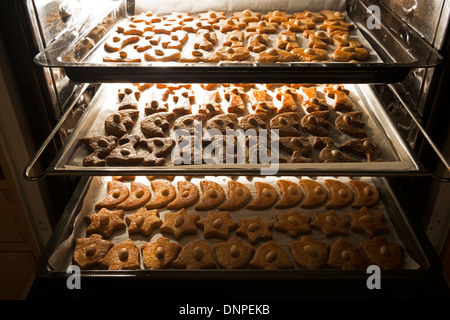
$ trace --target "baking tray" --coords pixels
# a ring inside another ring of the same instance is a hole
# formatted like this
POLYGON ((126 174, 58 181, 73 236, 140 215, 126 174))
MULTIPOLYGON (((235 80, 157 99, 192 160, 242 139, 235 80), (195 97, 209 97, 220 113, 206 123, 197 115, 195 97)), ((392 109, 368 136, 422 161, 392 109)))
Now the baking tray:
MULTIPOLYGON (((52 278, 66 278, 71 274, 66 272, 66 268, 71 265, 72 245, 73 238, 84 234, 83 216, 92 212, 93 202, 103 199, 106 194, 106 184, 112 177, 83 177, 79 184, 58 224, 39 261, 36 270, 39 277, 52 278)), ((118 277, 146 279, 300 279, 324 279, 367 278, 366 270, 342 270, 326 268, 313 270, 302 269, 297 266, 293 269, 278 270, 241 269, 237 270, 210 269, 194 270, 173 269, 149 270, 142 269, 134 270, 84 270, 80 272, 81 277, 118 277)), ((404 249, 402 265, 398 268, 390 270, 383 270, 383 278, 393 277, 398 278, 428 273, 433 271, 432 260, 422 247, 421 243, 406 215, 385 178, 371 177, 361 177, 360 179, 376 187, 380 195, 379 201, 374 210, 384 212, 389 231, 384 235, 388 240, 401 243, 404 249)), ((275 213, 287 211, 290 209, 276 210, 272 208, 262 211, 255 211, 243 209, 232 212, 232 218, 236 220, 244 215, 250 215, 260 214, 264 221, 274 219, 275 213)), ((210 244, 225 241, 218 239, 204 239, 203 232, 199 229, 196 235, 186 235, 178 241, 182 245, 197 238, 205 240, 210 244)), ((290 238, 285 234, 272 230, 273 239, 283 247, 289 242, 297 239, 290 238)), ((138 246, 159 236, 155 229, 149 237, 134 235, 130 237, 138 246)), ((195 184, 204 179, 217 181, 224 185, 229 177, 192 177, 191 181, 195 184)), ((314 209, 298 209, 294 207, 299 213, 310 215, 314 212, 324 213, 330 211, 322 206, 314 209)), ((319 231, 313 230, 311 236, 318 240, 332 243, 340 236, 333 236, 325 240, 319 231)), ((238 181, 246 183, 253 192, 252 183, 256 181, 265 181, 270 183, 271 179, 255 177, 247 183, 245 177, 239 177, 238 181)), ((362 239, 368 239, 363 235, 350 231, 347 240, 355 244, 362 239)), ((129 237, 126 231, 117 231, 109 240, 119 242, 123 239, 129 237)), ((326 179, 336 179, 346 183, 352 177, 322 177, 317 179, 320 184, 326 179)), ((351 208, 347 207, 343 209, 334 209, 338 215, 345 215, 351 208)), ((296 182, 299 177, 279 177, 296 182)), ((145 182, 146 177, 137 177, 138 181, 145 182)), ((185 177, 176 177, 172 184, 178 179, 182 180, 185 177)), ((196 212, 203 216, 207 212, 196 212)), ((264 242, 255 244, 256 248, 264 242)), ((160 213, 163 218, 164 208, 160 213)))
POLYGON ((397 17, 379 1, 368 0, 326 1, 284 1, 274 3, 269 1, 236 1, 230 0, 219 3, 212 9, 207 1, 198 1, 194 3, 163 1, 150 2, 136 1, 114 1, 110 7, 90 18, 88 23, 92 28, 77 30, 68 30, 35 57, 34 61, 39 66, 64 68, 69 78, 78 82, 186 82, 241 83, 258 81, 268 83, 280 83, 284 82, 297 83, 307 82, 322 83, 394 83, 403 80, 413 68, 435 67, 443 58, 407 25, 397 17), (131 15, 149 11, 162 15, 177 12, 188 12, 192 15, 209 10, 222 10, 230 14, 235 11, 241 11, 248 8, 263 13, 281 8, 289 13, 303 11, 307 9, 312 11, 325 9, 336 10, 347 13, 347 19, 355 24, 357 36, 363 43, 367 43, 373 58, 366 62, 352 63, 329 62, 325 63, 314 62, 270 63, 175 63, 171 62, 161 63, 105 63, 97 58, 103 56, 103 45, 120 24, 129 21, 131 15), (376 6, 376 20, 369 12, 375 12, 368 9, 372 4, 376 6), (381 23, 373 29, 374 22, 381 23))
MULTIPOLYGON (((378 176, 423 174, 416 157, 402 138, 377 98, 375 91, 368 85, 345 85, 346 89, 350 90, 350 97, 354 105, 354 110, 360 110, 364 112, 363 120, 366 124, 365 129, 370 137, 381 151, 380 157, 385 161, 375 162, 344 162, 322 163, 317 159, 319 151, 313 149, 312 156, 314 163, 268 163, 264 164, 254 163, 236 163, 232 164, 216 162, 208 165, 190 164, 174 164, 170 155, 166 157, 168 162, 162 166, 120 166, 88 167, 83 166, 82 159, 89 154, 83 145, 78 142, 79 138, 105 134, 104 127, 105 118, 116 111, 119 103, 117 96, 118 89, 123 88, 123 84, 104 84, 100 88, 93 100, 57 156, 46 170, 46 174, 51 175, 182 175, 188 172, 192 175, 221 175, 225 173, 229 175, 315 175, 332 174, 341 175, 369 175, 378 176)), ((334 127, 334 119, 339 113, 331 111, 330 126, 330 136, 334 138, 337 146, 352 139, 348 136, 339 133, 334 127)), ((131 133, 144 137, 137 119, 131 133)), ((146 117, 142 106, 145 101, 144 92, 139 102, 140 119, 146 117)), ((304 135, 312 145, 314 136, 302 131, 304 135)), ((143 157, 146 153, 145 149, 137 148, 143 157)), ((192 113, 196 113, 194 103, 192 113)), ((200 103, 201 99, 195 102, 200 103)), ((226 109, 225 105, 221 108, 226 109)))

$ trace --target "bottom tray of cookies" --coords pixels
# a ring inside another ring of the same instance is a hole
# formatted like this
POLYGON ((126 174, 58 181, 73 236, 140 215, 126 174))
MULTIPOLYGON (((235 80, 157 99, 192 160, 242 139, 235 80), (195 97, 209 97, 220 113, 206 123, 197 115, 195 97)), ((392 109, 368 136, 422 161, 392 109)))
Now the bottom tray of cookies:
POLYGON ((364 269, 371 265, 377 265, 382 269, 418 269, 418 263, 409 256, 407 248, 401 242, 391 215, 395 213, 383 203, 383 191, 376 187, 371 178, 268 176, 264 177, 194 176, 174 176, 168 177, 135 176, 129 177, 93 177, 74 221, 72 234, 60 244, 49 259, 52 270, 64 271, 71 265, 77 265, 83 270, 231 269, 248 270, 263 269, 267 270, 364 269))

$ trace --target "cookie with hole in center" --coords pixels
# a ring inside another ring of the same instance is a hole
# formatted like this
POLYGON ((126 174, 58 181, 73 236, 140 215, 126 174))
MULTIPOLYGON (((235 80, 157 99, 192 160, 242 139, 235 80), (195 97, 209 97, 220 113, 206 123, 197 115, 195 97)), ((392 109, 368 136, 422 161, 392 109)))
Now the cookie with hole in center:
POLYGON ((167 269, 171 267, 173 262, 176 258, 181 250, 181 245, 176 242, 171 241, 165 237, 160 237, 155 241, 151 242, 147 242, 141 246, 142 257, 143 265, 145 269, 167 269))
POLYGON ((225 242, 221 242, 213 245, 213 250, 215 254, 217 262, 220 268, 227 269, 245 269, 248 265, 255 251, 255 249, 252 245, 244 243, 240 238, 234 237, 225 242))
POLYGON ((198 239, 185 245, 180 252, 178 256, 173 263, 173 268, 178 269, 213 269, 217 268, 217 266, 212 249, 205 241, 198 239))
POLYGON ((167 204, 167 208, 171 210, 176 210, 188 207, 194 204, 199 198, 199 190, 196 185, 189 181, 178 181, 177 185, 178 191, 177 196, 171 203, 167 204))
POLYGON ((311 270, 322 268, 326 267, 326 263, 328 259, 329 251, 329 247, 326 243, 316 240, 310 236, 303 236, 299 241, 295 241, 288 244, 289 250, 293 258, 298 265, 303 268, 311 270))
POLYGON ((217 183, 213 181, 207 180, 201 180, 200 183, 200 187, 202 191, 202 195, 199 202, 195 207, 196 210, 209 210, 215 208, 225 201, 225 192, 221 186, 217 183))
POLYGON ((73 260, 75 264, 79 266, 81 270, 86 270, 97 267, 100 259, 102 259, 107 253, 114 245, 114 243, 110 241, 103 239, 102 235, 98 234, 92 234, 87 238, 76 238, 74 242, 73 260))
POLYGON ((146 236, 149 236, 153 230, 161 226, 162 222, 161 218, 159 217, 159 213, 157 209, 147 210, 142 207, 135 213, 126 215, 125 219, 128 225, 128 233, 130 234, 141 233, 146 236))
POLYGON ((146 209, 155 209, 164 207, 175 199, 177 193, 175 188, 171 182, 163 180, 154 180, 150 182, 153 190, 154 190, 154 194, 150 201, 145 204, 146 209))
POLYGON ((280 213, 276 215, 277 221, 274 226, 274 229, 281 232, 287 233, 290 237, 294 238, 300 234, 311 233, 312 230, 309 224, 311 219, 311 217, 307 215, 300 214, 293 209, 286 213, 280 213))
POLYGON ((200 218, 200 216, 196 214, 192 214, 188 213, 186 209, 183 208, 176 213, 166 213, 164 216, 164 221, 160 228, 161 232, 167 234, 171 234, 177 239, 179 239, 185 235, 193 234, 197 233, 196 223, 200 218))
POLYGON ((206 217, 197 221, 196 224, 203 229, 204 234, 205 238, 211 238, 215 237, 227 240, 231 231, 236 229, 239 225, 237 221, 232 220, 228 211, 216 212, 210 211, 206 217))
POLYGON ((254 199, 245 207, 248 209, 257 210, 261 210, 266 209, 273 205, 278 198, 278 194, 275 188, 271 185, 269 183, 257 181, 254 184, 256 191, 256 195, 254 199))
POLYGON ((117 209, 127 210, 131 210, 139 208, 145 205, 149 201, 151 196, 151 192, 149 186, 145 184, 138 182, 132 181, 130 187, 130 193, 128 197, 122 202, 116 205, 117 209))
POLYGON ((249 264, 249 268, 270 270, 283 269, 293 269, 294 265, 286 251, 277 243, 273 241, 268 241, 256 249, 255 254, 249 264))

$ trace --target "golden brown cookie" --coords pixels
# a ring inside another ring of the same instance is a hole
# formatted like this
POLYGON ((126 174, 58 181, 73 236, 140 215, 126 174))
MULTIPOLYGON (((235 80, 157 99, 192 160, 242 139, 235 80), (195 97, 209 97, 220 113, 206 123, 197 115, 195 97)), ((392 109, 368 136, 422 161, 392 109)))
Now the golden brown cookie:
POLYGON ((213 245, 213 249, 215 254, 218 266, 223 269, 246 269, 256 249, 251 245, 244 243, 240 238, 234 237, 225 242, 218 243, 213 245))
POLYGON ((124 214, 124 210, 116 210, 112 211, 103 207, 99 212, 94 214, 90 214, 86 216, 86 220, 89 224, 86 230, 86 234, 90 235, 96 233, 101 235, 105 238, 109 238, 113 233, 116 230, 124 229, 127 226, 123 220, 124 214))
POLYGON ((227 184, 227 199, 219 207, 220 210, 232 211, 237 210, 246 206, 251 199, 251 195, 250 191, 246 185, 240 182, 234 180, 230 180, 227 184))
POLYGON ((111 209, 116 207, 120 203, 124 201, 128 198, 129 194, 129 190, 126 184, 120 181, 111 180, 107 182, 107 194, 105 198, 97 203, 95 206, 96 209, 105 208, 111 209))
POLYGON ((236 229, 239 225, 236 221, 232 220, 230 216, 230 212, 226 211, 220 212, 216 212, 210 211, 206 217, 197 221, 196 224, 203 229, 205 238, 209 238, 216 237, 227 240, 231 231, 236 229))
POLYGON ((276 215, 277 221, 274 226, 274 229, 278 231, 287 233, 290 236, 294 238, 298 235, 304 233, 311 233, 311 228, 309 224, 311 217, 306 215, 298 214, 294 209, 290 209, 288 213, 280 213, 276 215))
POLYGON ((362 43, 354 39, 347 31, 338 30, 333 32, 330 35, 333 41, 333 44, 337 47, 363 47, 362 43))
POLYGON ((219 62, 219 58, 218 58, 216 53, 200 49, 195 49, 193 50, 184 50, 180 58, 180 62, 194 63, 199 62, 205 62, 210 63, 219 62))
POLYGON ((255 252, 254 258, 250 261, 249 266, 250 268, 271 270, 276 269, 293 269, 294 265, 290 259, 287 253, 280 245, 273 241, 268 241, 257 248, 255 252))
POLYGON ((222 44, 223 46, 230 47, 244 47, 244 32, 243 32, 239 30, 235 30, 225 34, 222 44))
POLYGON ((373 140, 369 138, 364 138, 362 139, 355 139, 347 142, 339 146, 339 150, 352 153, 362 157, 366 158, 367 162, 379 161, 379 157, 381 153, 377 146, 373 140))
POLYGON ((175 104, 172 110, 175 114, 176 116, 190 114, 192 113, 192 105, 195 101, 195 96, 193 90, 188 89, 184 88, 181 88, 173 93, 173 96, 172 96, 174 104, 175 104))
POLYGON ((217 57, 222 61, 239 61, 244 60, 250 57, 250 52, 247 48, 243 47, 236 47, 222 46, 217 49, 216 52, 217 57))
POLYGON ((208 51, 212 50, 217 43, 218 40, 217 35, 214 31, 210 31, 205 29, 201 29, 197 31, 196 36, 194 40, 193 47, 193 49, 198 50, 203 50, 208 51))
POLYGON ((365 206, 369 208, 374 206, 378 201, 379 197, 379 193, 377 189, 373 186, 365 181, 357 180, 350 180, 348 183, 356 193, 356 198, 355 202, 351 206, 352 208, 359 209, 365 206))
POLYGON ((278 112, 278 110, 274 105, 272 101, 268 100, 268 95, 267 90, 260 90, 252 89, 249 91, 249 95, 251 102, 251 106, 252 110, 254 110, 256 114, 263 114, 269 116, 274 114, 278 112))
POLYGON ((167 204, 167 208, 171 210, 176 210, 189 207, 195 203, 199 198, 199 190, 196 185, 189 181, 178 181, 177 185, 178 191, 177 197, 171 202, 167 204))
POLYGON ((278 194, 274 186, 273 186, 265 182, 258 181, 254 183, 256 195, 254 199, 246 206, 247 209, 258 210, 263 210, 268 208, 274 204, 278 197, 278 194))
POLYGON ((109 39, 105 42, 104 46, 104 50, 109 53, 116 52, 121 50, 128 45, 137 43, 140 41, 140 37, 137 35, 128 35, 114 34, 111 39, 109 39))
POLYGON ((315 136, 322 136, 320 137, 328 136, 329 132, 328 130, 329 124, 329 120, 331 113, 326 110, 324 111, 315 111, 308 114, 304 116, 301 120, 301 127, 307 132, 315 136))
POLYGON ((330 197, 328 201, 325 206, 328 209, 332 209, 341 208, 345 207, 350 204, 353 199, 353 193, 351 188, 346 184, 338 180, 332 179, 327 179, 324 181, 329 190, 330 197))
POLYGON ((152 242, 147 242, 141 246, 142 258, 144 269, 167 269, 171 267, 173 262, 176 258, 181 250, 182 246, 177 243, 172 241, 165 237, 159 237, 156 241, 152 242))
POLYGON ((161 233, 168 233, 173 235, 177 239, 179 239, 185 235, 198 233, 197 232, 196 222, 200 219, 200 216, 195 214, 189 214, 184 208, 175 213, 166 213, 164 216, 164 223, 160 227, 161 233))
POLYGON ((283 86, 275 90, 276 94, 275 96, 277 100, 281 101, 281 104, 278 110, 279 113, 290 112, 297 112, 298 110, 297 104, 296 101, 298 98, 297 90, 293 88, 287 86, 283 86))
POLYGON ((295 60, 295 56, 291 53, 287 51, 281 49, 273 48, 269 48, 259 53, 256 58, 257 62, 264 63, 288 62, 291 62, 295 60))
POLYGON ((235 231, 236 235, 247 238, 251 244, 255 244, 260 241, 272 240, 272 236, 271 229, 274 227, 272 222, 263 221, 259 215, 257 215, 249 219, 239 219, 239 224, 240 224, 239 228, 235 231))
POLYGON ((327 19, 324 23, 321 24, 318 28, 322 30, 326 30, 328 34, 332 34, 333 32, 338 30, 345 31, 349 31, 353 29, 355 24, 351 23, 347 23, 343 21, 340 21, 327 19))
POLYGON ((221 186, 217 183, 213 181, 206 180, 202 180, 200 183, 200 187, 202 191, 202 195, 199 201, 195 207, 196 210, 209 210, 215 208, 225 201, 225 192, 221 186))
POLYGON ((144 57, 146 61, 155 62, 156 62, 178 61, 180 59, 181 55, 180 50, 176 49, 175 49, 153 48, 148 50, 144 53, 144 57))
POLYGON ((322 22, 326 20, 326 17, 322 14, 319 12, 313 12, 307 9, 302 12, 298 12, 294 13, 294 17, 298 19, 307 19, 312 21, 313 22, 322 22))
POLYGON ((289 249, 292 256, 295 261, 300 267, 305 268, 311 270, 318 269, 326 267, 327 262, 329 253, 329 247, 326 243, 315 240, 312 236, 303 236, 299 241, 295 241, 288 244, 289 249))
POLYGON ((205 29, 211 31, 213 31, 214 27, 209 23, 205 21, 201 20, 195 20, 191 21, 188 21, 183 23, 182 28, 182 30, 187 32, 190 33, 196 33, 201 29, 205 29))
POLYGON ((175 21, 168 21, 162 20, 164 21, 151 23, 153 27, 151 31, 158 34, 165 34, 169 35, 173 32, 178 31, 176 30, 181 30, 182 26, 181 22, 175 21))
POLYGON ((286 11, 273 10, 275 11, 270 11, 265 15, 262 16, 261 19, 274 23, 280 24, 287 21, 294 16, 292 16, 292 15, 285 12, 286 11))
POLYGON ((226 88, 224 93, 224 97, 229 103, 227 110, 230 113, 244 113, 246 110, 246 106, 243 99, 246 97, 246 94, 243 87, 241 86, 231 85, 230 87, 226 88))
POLYGON ((73 260, 75 264, 79 266, 81 270, 85 270, 97 267, 99 260, 103 258, 107 253, 114 245, 111 241, 105 240, 103 238, 100 234, 93 234, 86 238, 76 238, 74 242, 73 260))
POLYGON ((159 218, 159 213, 157 209, 147 210, 145 208, 141 208, 135 213, 126 215, 125 219, 128 225, 128 233, 131 234, 137 233, 141 233, 146 236, 150 235, 154 229, 159 227, 162 225, 162 221, 160 217, 159 218))
POLYGON ((349 96, 350 92, 347 88, 346 90, 342 85, 328 85, 324 88, 324 92, 328 94, 326 95, 330 98, 334 99, 334 103, 335 102, 333 107, 335 111, 346 112, 352 111, 353 109, 353 104, 349 96))
POLYGON ((135 243, 132 240, 128 239, 115 245, 108 252, 104 258, 99 261, 99 265, 101 269, 116 270, 133 270, 140 269, 140 260, 139 249, 135 243))
POLYGON ((239 18, 241 20, 247 23, 250 22, 259 21, 261 17, 261 13, 257 12, 255 12, 247 8, 248 9, 246 9, 242 11, 233 12, 233 17, 239 18))
POLYGON ((308 48, 317 49, 324 49, 324 50, 328 49, 328 45, 331 41, 330 37, 328 35, 325 31, 317 30, 319 31, 313 30, 306 30, 303 32, 303 36, 309 40, 308 44, 308 48))
POLYGON ((124 62, 137 63, 142 61, 141 57, 137 54, 139 53, 134 54, 133 52, 128 52, 121 50, 120 51, 109 54, 104 56, 103 58, 103 62, 124 62))
POLYGON ((175 199, 177 193, 175 187, 169 181, 161 180, 155 180, 151 181, 152 190, 154 190, 154 194, 152 198, 145 206, 148 209, 155 209, 164 207, 175 199))
POLYGON ((231 18, 229 19, 223 19, 214 24, 214 28, 219 30, 220 32, 225 33, 237 30, 239 30, 243 28, 247 25, 246 23, 236 18, 231 18))
POLYGON ((257 32, 251 32, 247 33, 247 48, 251 51, 255 53, 259 53, 267 49, 268 44, 269 40, 267 34, 261 34, 257 32))
POLYGON ((339 62, 360 61, 365 61, 369 59, 370 55, 367 49, 360 47, 344 46, 346 47, 343 46, 339 47, 334 51, 332 55, 332 59, 339 62))
POLYGON ((363 206, 359 211, 353 211, 348 213, 349 218, 351 223, 350 228, 353 232, 363 233, 370 238, 372 238, 377 235, 381 233, 388 233, 388 228, 384 220, 385 218, 383 212, 374 212, 363 206))
POLYGON ((300 129, 300 115, 296 112, 288 112, 277 115, 270 120, 270 125, 271 129, 275 129, 279 130, 279 136, 284 137, 297 137, 302 136, 300 129))
POLYGON ((377 265, 382 269, 396 269, 401 265, 402 261, 403 248, 401 244, 394 243, 387 241, 384 237, 380 236, 375 236, 373 239, 360 243, 360 247, 362 251, 365 255, 371 264, 377 265))
POLYGON ((346 14, 338 11, 330 10, 321 10, 320 13, 326 17, 326 20, 333 21, 344 21, 346 17, 346 14))
POLYGON ((202 93, 201 102, 198 109, 198 112, 207 115, 205 116, 211 117, 220 114, 222 111, 222 107, 220 103, 221 98, 218 90, 204 90, 202 93))
POLYGON ((113 176, 112 179, 114 181, 133 181, 135 180, 136 176, 113 176))
POLYGON ((313 229, 320 230, 327 238, 336 235, 347 235, 348 233, 347 228, 348 220, 336 214, 335 210, 331 210, 328 212, 323 214, 315 212, 313 213, 314 219, 310 224, 313 229))
POLYGON ((290 51, 301 46, 299 44, 297 41, 297 36, 295 32, 289 31, 284 31, 279 34, 276 40, 276 47, 280 49, 284 49, 285 50, 290 51))
POLYGON ((206 21, 210 24, 212 24, 216 23, 221 20, 226 18, 225 12, 220 11, 208 10, 207 12, 203 12, 198 14, 198 19, 201 21, 206 21))
POLYGON ((300 92, 303 98, 303 100, 301 104, 302 108, 308 113, 316 111, 320 111, 327 110, 329 109, 329 105, 327 104, 326 99, 321 98, 320 99, 318 94, 317 87, 315 86, 310 86, 306 87, 301 87, 300 92))
POLYGON ((151 192, 149 186, 145 184, 138 182, 132 181, 130 187, 130 192, 128 198, 116 205, 117 209, 127 210, 131 210, 139 208, 145 205, 149 201, 151 196, 151 192))
POLYGON ((328 197, 328 194, 324 186, 320 183, 314 180, 308 179, 299 179, 299 183, 305 194, 305 198, 301 205, 302 208, 313 208, 317 207, 321 205, 325 202, 328 197))
POLYGON ((212 249, 207 243, 199 239, 197 239, 185 245, 182 249, 178 256, 173 263, 173 268, 180 269, 215 269, 217 266, 212 249))
POLYGON ((342 269, 346 270, 353 269, 365 269, 369 265, 359 250, 352 243, 347 240, 343 238, 339 238, 332 244, 330 248, 329 257, 327 261, 327 266, 334 268, 342 269))
POLYGON ((281 196, 280 200, 275 204, 275 208, 280 209, 285 208, 289 208, 299 203, 303 196, 303 193, 299 185, 293 182, 288 180, 281 179, 277 181, 278 188, 279 186, 281 196))
POLYGON ((308 19, 300 19, 292 18, 294 19, 290 19, 287 21, 282 23, 281 26, 289 31, 294 32, 302 32, 306 30, 314 29, 316 28, 316 24, 312 21, 308 19))
POLYGON ((365 122, 360 120, 363 115, 363 111, 351 111, 353 112, 348 112, 341 115, 336 118, 335 123, 337 129, 341 132, 352 137, 359 138, 365 138, 368 134, 362 129, 365 125, 365 122))
POLYGON ((328 54, 325 49, 315 48, 306 48, 308 49, 300 48, 296 48, 292 50, 291 49, 291 54, 299 61, 305 62, 318 61, 322 61, 328 59, 328 54))
POLYGON ((118 141, 117 137, 113 136, 93 136, 91 137, 84 137, 79 139, 79 143, 83 145, 87 148, 90 154, 82 159, 83 166, 106 166, 106 161, 105 159, 117 145, 118 141))
POLYGON ((267 21, 261 20, 263 21, 253 22, 249 22, 245 28, 246 33, 247 32, 256 32, 262 34, 274 34, 278 32, 278 24, 276 23, 272 23, 267 21))

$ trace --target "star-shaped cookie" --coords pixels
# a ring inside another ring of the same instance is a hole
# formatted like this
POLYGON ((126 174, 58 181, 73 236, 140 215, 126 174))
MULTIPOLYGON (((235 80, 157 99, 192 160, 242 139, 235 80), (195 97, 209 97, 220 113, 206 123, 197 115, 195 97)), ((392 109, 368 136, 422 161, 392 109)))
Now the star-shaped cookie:
POLYGON ((196 221, 197 225, 203 229, 205 238, 218 237, 226 240, 229 236, 230 232, 238 227, 240 225, 236 221, 232 220, 230 216, 230 212, 226 211, 220 212, 216 212, 210 211, 207 216, 203 219, 196 221))
POLYGON ((160 229, 162 233, 168 233, 174 235, 175 238, 178 239, 187 234, 195 234, 197 231, 196 223, 200 218, 200 216, 195 214, 190 214, 183 208, 176 213, 168 213, 164 215, 165 220, 163 224, 161 225, 160 229))
POLYGON ((313 213, 314 218, 310 225, 313 229, 320 230, 326 237, 330 237, 337 234, 342 235, 347 235, 348 233, 347 228, 348 220, 338 215, 334 210, 331 210, 327 213, 316 213, 318 212, 313 213))
POLYGON ((118 210, 112 211, 103 207, 98 213, 87 215, 86 219, 89 224, 86 230, 86 232, 88 235, 96 233, 101 235, 106 238, 110 237, 115 230, 121 229, 127 227, 123 220, 124 214, 124 210, 118 210))
POLYGON ((290 236, 294 238, 301 233, 311 233, 311 228, 309 224, 311 217, 306 215, 298 214, 293 208, 286 213, 280 213, 276 215, 277 222, 274 226, 275 230, 287 233, 290 236))
POLYGON ((272 222, 263 221, 259 215, 249 219, 239 219, 240 226, 236 231, 236 235, 247 238, 251 244, 255 244, 259 241, 264 240, 271 240, 272 236, 271 229, 274 227, 272 222))
POLYGON ((369 237, 369 238, 373 238, 375 235, 388 232, 388 228, 384 221, 384 214, 381 212, 373 212, 364 206, 358 211, 353 211, 348 213, 351 223, 350 229, 355 232, 363 233, 369 237))
POLYGON ((146 208, 140 208, 136 213, 132 214, 128 214, 125 218, 128 225, 128 231, 130 234, 137 233, 141 233, 147 236, 149 236, 155 228, 162 226, 162 221, 160 217, 159 218, 159 213, 157 209, 149 210, 144 209, 146 208))

